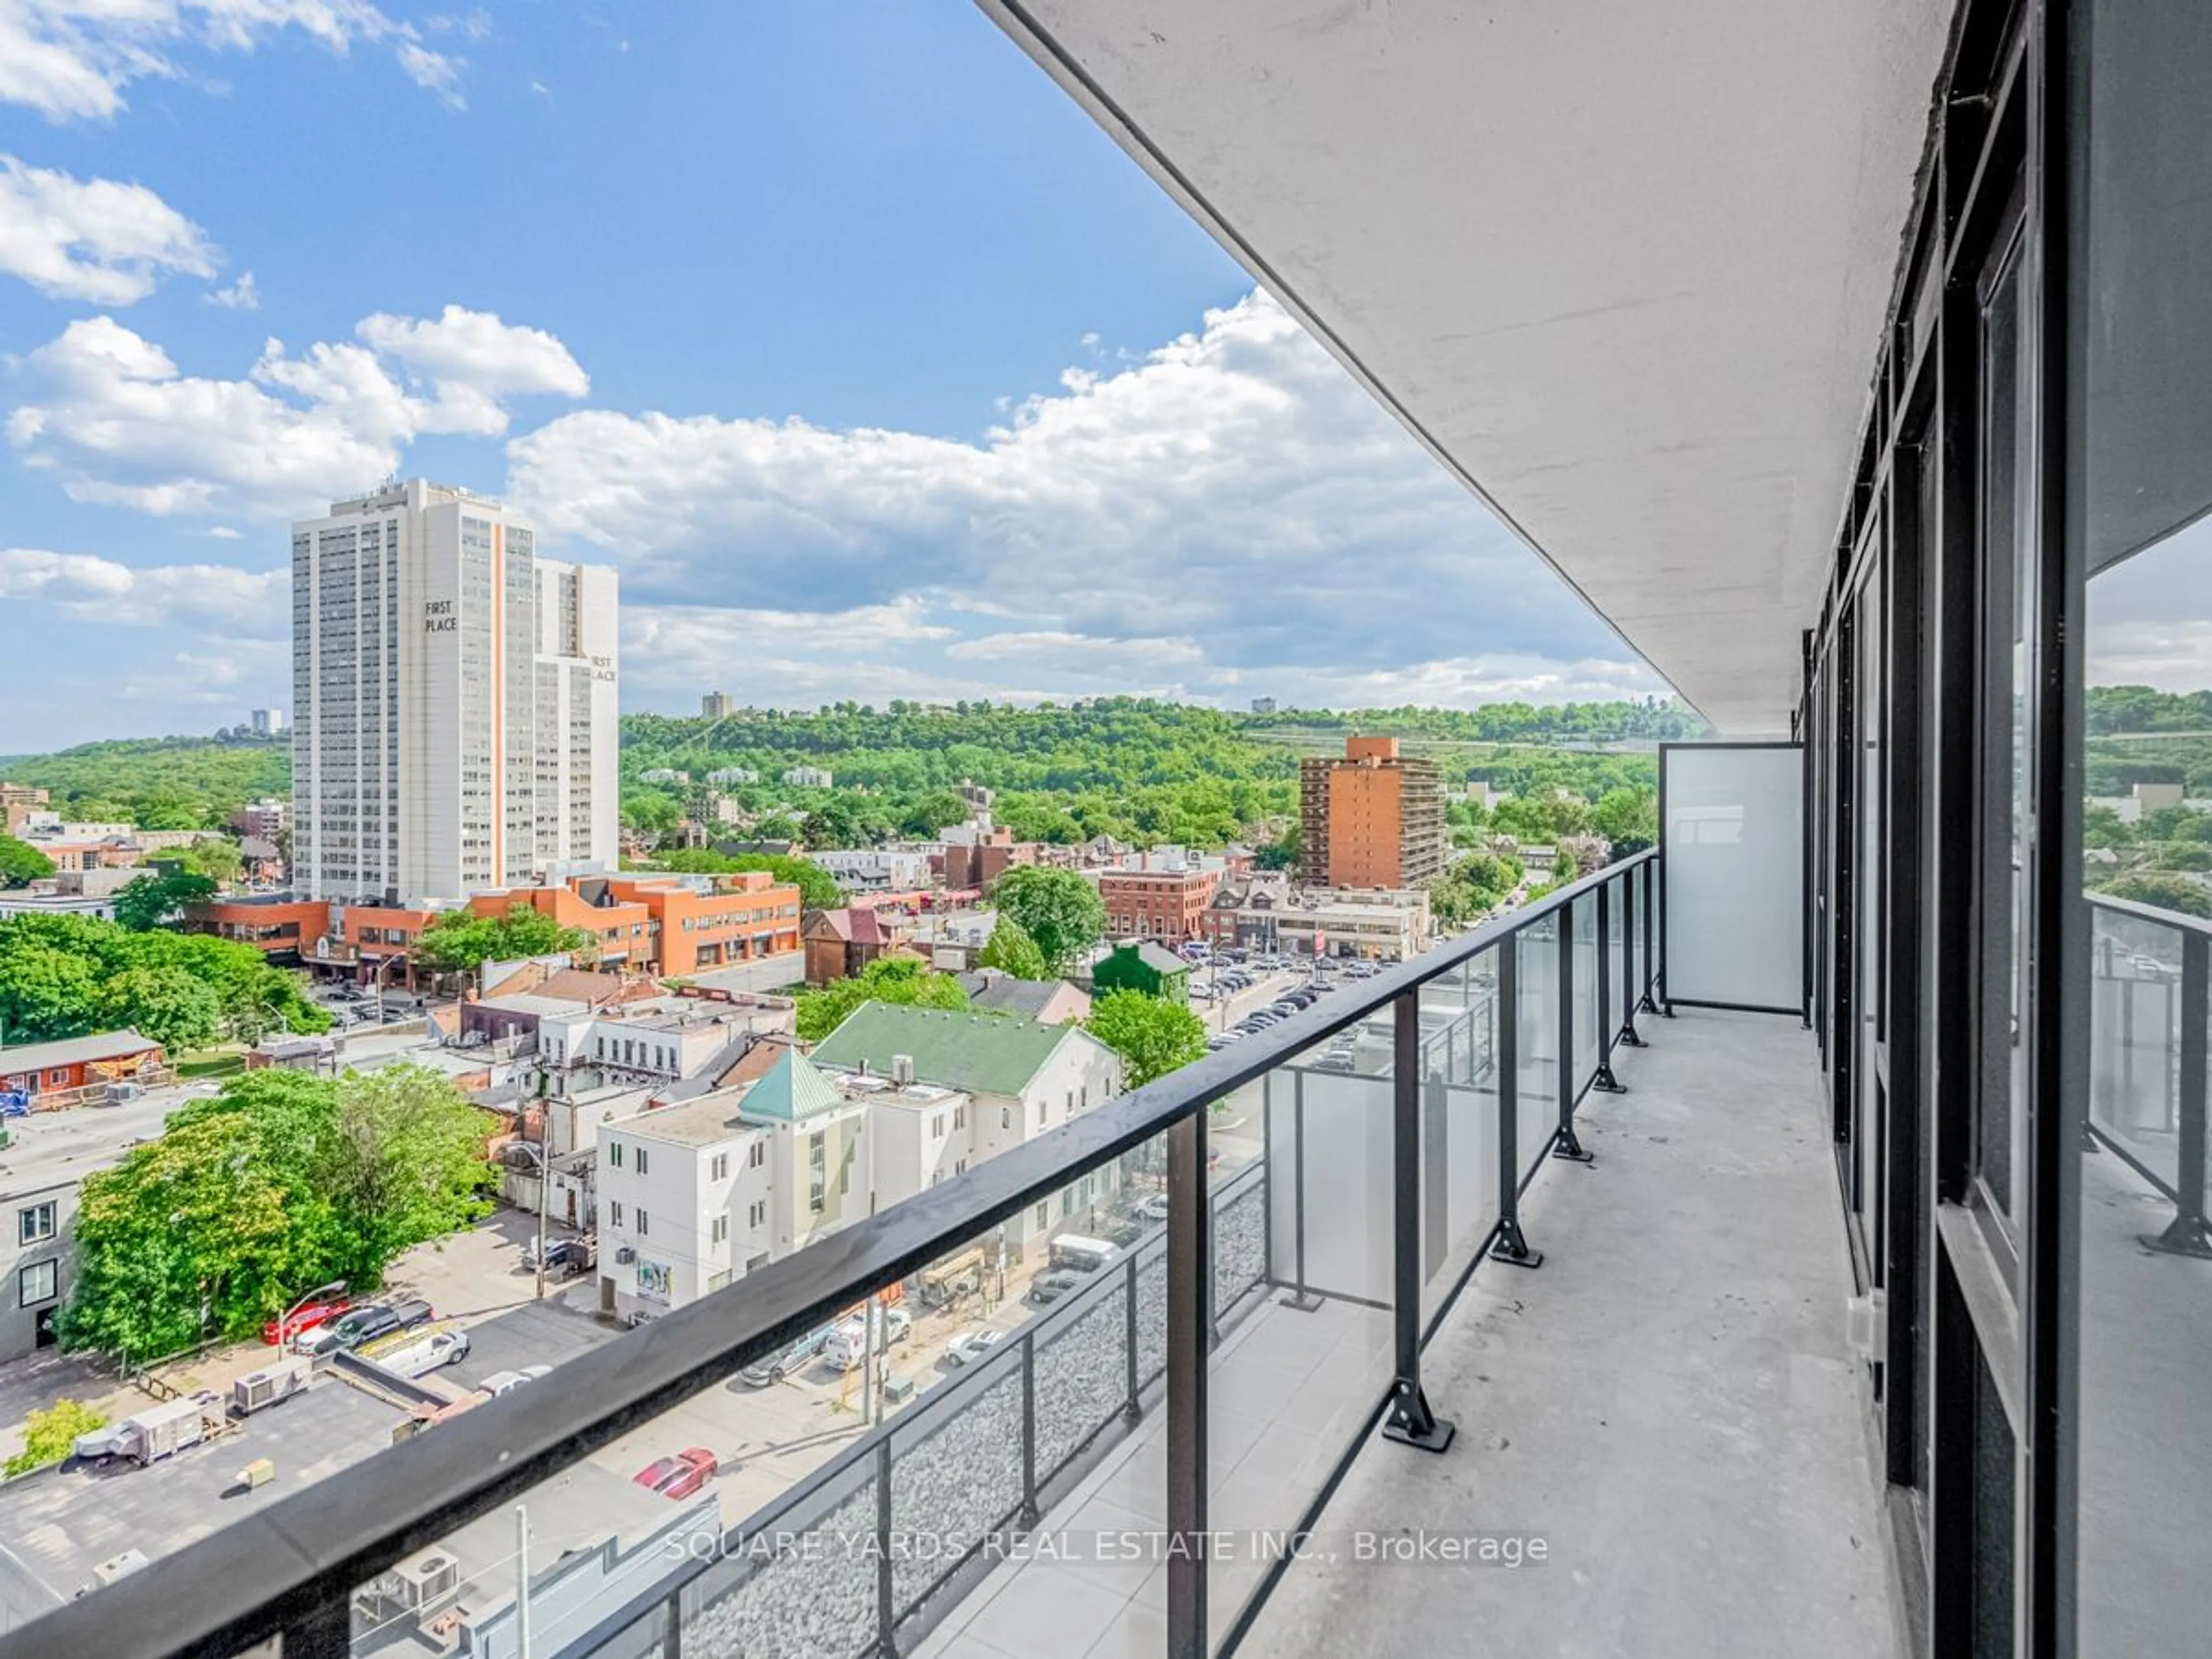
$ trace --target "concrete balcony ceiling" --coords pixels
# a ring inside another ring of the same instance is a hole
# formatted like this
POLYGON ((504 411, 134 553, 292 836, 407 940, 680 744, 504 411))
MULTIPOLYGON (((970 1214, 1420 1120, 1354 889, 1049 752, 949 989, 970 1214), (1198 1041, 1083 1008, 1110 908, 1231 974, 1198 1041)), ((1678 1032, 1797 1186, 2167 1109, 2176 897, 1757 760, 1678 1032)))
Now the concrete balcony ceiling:
POLYGON ((1556 568, 1706 717, 1732 733, 1784 730, 1800 681, 1799 631, 1817 621, 1823 575, 1838 537, 1952 8, 1938 0, 1683 0, 1662 6, 1535 3, 1358 5, 1287 0, 979 0, 990 15, 1437 456, 1556 568))

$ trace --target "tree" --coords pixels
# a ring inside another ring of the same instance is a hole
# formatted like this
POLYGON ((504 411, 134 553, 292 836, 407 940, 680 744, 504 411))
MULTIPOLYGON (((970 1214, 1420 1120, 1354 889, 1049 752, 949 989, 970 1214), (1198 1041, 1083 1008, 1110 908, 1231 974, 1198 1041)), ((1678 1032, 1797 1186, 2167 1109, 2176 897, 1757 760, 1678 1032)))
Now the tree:
POLYGON ((992 934, 975 958, 977 967, 996 969, 1015 978, 1031 981, 1043 981, 1055 977, 1036 942, 1012 916, 1001 914, 995 922, 992 934))
POLYGON ((93 963, 56 946, 34 939, 6 941, 0 948, 0 1032, 10 1042, 45 1041, 88 1034, 94 1030, 98 980, 93 963))
POLYGON ((2101 889, 2107 896, 2186 915, 2212 919, 2212 890, 2184 875, 2154 872, 2123 874, 2111 880, 2101 889))
POLYGON ((1206 1056, 1208 1036, 1203 1021, 1186 1006, 1128 989, 1116 989, 1095 1000, 1084 1028, 1123 1058, 1127 1085, 1134 1089, 1206 1056))
POLYGON ((708 874, 765 872, 780 882, 799 886, 803 908, 809 909, 836 908, 844 903, 844 894, 829 872, 809 860, 795 855, 755 854, 726 854, 709 848, 686 848, 661 853, 651 861, 654 867, 676 872, 708 874))
POLYGON ((1276 840, 1255 850, 1254 863, 1255 869, 1268 871, 1289 870, 1295 867, 1298 861, 1302 848, 1302 823, 1294 817, 1276 840))
POLYGON ((173 854, 187 871, 210 878, 221 890, 235 886, 240 876, 243 860, 240 844, 224 836, 206 836, 173 854))
POLYGON ((1591 815, 1595 832, 1609 841, 1616 859, 1656 846, 1658 832, 1656 789, 1638 787, 1611 789, 1600 798, 1591 815))
POLYGON ((100 984, 99 999, 103 1024, 111 1028, 131 1027, 171 1050, 206 1048, 216 1042, 224 1030, 226 1010, 216 989, 185 968, 142 966, 127 969, 100 984))
POLYGON ((965 1010, 969 1006, 968 995, 954 977, 931 970, 928 964, 915 957, 882 957, 868 964, 859 975, 833 981, 825 987, 800 992, 796 1000, 796 1034, 805 1042, 819 1042, 835 1030, 853 1011, 865 1002, 876 1001, 949 1011, 965 1010))
POLYGON ((163 927, 180 915, 187 906, 212 900, 217 893, 216 883, 206 875, 181 871, 174 873, 145 875, 135 878, 117 890, 112 902, 116 922, 130 931, 144 933, 163 927))
POLYGON ((655 842, 676 830, 683 820, 683 806, 678 798, 656 787, 623 790, 620 812, 624 823, 655 842))
POLYGON ((38 849, 11 836, 0 834, 0 887, 21 887, 32 881, 53 875, 55 868, 52 860, 38 849))
POLYGON ((994 889, 993 900, 1000 918, 1012 918, 1033 940, 1050 970, 1062 975, 1077 963, 1105 934, 1106 914, 1097 885, 1075 872, 1031 866, 1018 866, 1006 872, 994 889))
POLYGON ((518 902, 501 915, 487 916, 467 909, 446 912, 434 918, 419 934, 414 948, 415 960, 435 972, 475 974, 485 961, 505 961, 564 953, 582 957, 593 950, 597 942, 586 929, 563 927, 551 917, 518 902))
POLYGON ((120 1165, 87 1177, 77 1221, 77 1281, 57 1324, 64 1344, 149 1361, 212 1334, 237 1339, 254 1332, 305 1288, 342 1279, 358 1294, 376 1289, 392 1258, 410 1246, 458 1231, 487 1211, 494 1171, 485 1154, 492 1122, 445 1079, 420 1067, 400 1066, 330 1079, 273 1068, 236 1078, 216 1097, 180 1109, 158 1140, 131 1150, 120 1165))
POLYGON ((936 838, 945 827, 963 823, 971 812, 968 801, 955 790, 941 789, 930 792, 910 802, 900 817, 898 827, 905 834, 925 840, 936 838))
POLYGON ((30 1409, 24 1417, 22 1449, 7 1459, 0 1472, 10 1479, 64 1462, 70 1455, 78 1437, 107 1425, 108 1418, 88 1405, 65 1397, 57 1399, 50 1407, 30 1409))

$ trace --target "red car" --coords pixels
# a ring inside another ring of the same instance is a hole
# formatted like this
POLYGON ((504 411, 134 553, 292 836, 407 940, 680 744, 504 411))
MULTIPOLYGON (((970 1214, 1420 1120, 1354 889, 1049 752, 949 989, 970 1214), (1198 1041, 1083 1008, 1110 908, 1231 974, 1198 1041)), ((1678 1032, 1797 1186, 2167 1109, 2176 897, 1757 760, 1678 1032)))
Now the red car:
POLYGON ((271 1319, 264 1323, 261 1339, 267 1344, 276 1346, 323 1324, 349 1310, 353 1305, 349 1297, 339 1297, 325 1300, 310 1302, 290 1312, 289 1316, 271 1319), (279 1331, 280 1318, 284 1328, 279 1331))
POLYGON ((635 1482, 676 1500, 696 1495, 718 1471, 718 1459, 707 1449, 695 1447, 655 1461, 635 1476, 635 1482))

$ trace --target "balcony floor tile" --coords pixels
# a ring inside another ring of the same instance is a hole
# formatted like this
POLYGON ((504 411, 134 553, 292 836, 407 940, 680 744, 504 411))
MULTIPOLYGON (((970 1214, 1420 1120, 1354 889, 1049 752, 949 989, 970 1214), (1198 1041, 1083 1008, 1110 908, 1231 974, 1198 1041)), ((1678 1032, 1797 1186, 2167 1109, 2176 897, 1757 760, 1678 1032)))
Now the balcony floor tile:
POLYGON ((1316 1541, 1332 1552, 1291 1565, 1241 1649, 1270 1656, 1420 1656, 1461 1651, 1573 1656, 1891 1655, 1898 1642, 1881 1503, 1865 1425, 1864 1369, 1845 1347, 1844 1304, 1852 1285, 1814 1048, 1793 1019, 1687 1010, 1645 1025, 1651 1046, 1616 1061, 1629 1095, 1589 1097, 1577 1122, 1595 1166, 1549 1165, 1523 1201, 1523 1224, 1547 1260, 1535 1273, 1487 1266, 1478 1273, 1425 1357, 1426 1392, 1460 1437, 1440 1458, 1376 1441, 1364 1448, 1322 1518, 1316 1541), (1549 1564, 1518 1568, 1355 1560, 1354 1533, 1455 1537, 1514 1532, 1546 1540, 1549 1564))

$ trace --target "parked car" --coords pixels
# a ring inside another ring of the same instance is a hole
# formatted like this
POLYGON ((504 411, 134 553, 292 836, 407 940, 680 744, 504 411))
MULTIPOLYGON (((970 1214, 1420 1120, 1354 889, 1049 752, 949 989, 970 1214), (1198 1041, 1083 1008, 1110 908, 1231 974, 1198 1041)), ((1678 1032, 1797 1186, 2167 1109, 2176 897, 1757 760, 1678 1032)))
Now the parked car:
POLYGON ((1154 1194, 1146 1197, 1135 1206, 1133 1212, 1139 1219, 1155 1223, 1163 1223, 1168 1218, 1169 1203, 1165 1194, 1154 1194))
POLYGON ((310 1302, 264 1324, 262 1337, 264 1343, 278 1346, 348 1312, 354 1305, 349 1297, 342 1295, 310 1302))
POLYGON ((1032 1282, 1027 1296, 1028 1300, 1040 1305, 1048 1304, 1078 1288, 1084 1281, 1082 1276, 1075 1273, 1061 1271, 1045 1273, 1038 1277, 1032 1282))
POLYGON ((694 1447, 654 1461, 634 1477, 634 1482, 674 1499, 683 1499, 696 1494, 718 1471, 719 1463, 715 1455, 705 1448, 694 1447))
POLYGON ((539 1364, 524 1367, 519 1370, 503 1370, 486 1377, 479 1386, 481 1391, 493 1398, 502 1395, 549 1374, 552 1369, 550 1365, 539 1364))
MULTIPOLYGON (((548 1241, 545 1252, 545 1270, 549 1277, 564 1279, 585 1272, 595 1265, 595 1243, 587 1237, 572 1237, 548 1241)), ((521 1260, 525 1271, 534 1271, 538 1266, 535 1238, 526 1241, 521 1260)))
POLYGON ((943 1356, 946 1363, 953 1367, 962 1367, 985 1358, 1005 1339, 1004 1331, 985 1328, 969 1330, 956 1336, 948 1346, 943 1356))
POLYGON ((740 1381, 757 1389, 781 1382, 819 1353, 834 1328, 825 1325, 800 1337, 739 1371, 740 1381))
POLYGON ((392 1304, 380 1304, 358 1307, 295 1339, 295 1351, 316 1355, 354 1349, 379 1338, 428 1322, 435 1316, 428 1302, 412 1300, 392 1304))
MULTIPOLYGON (((845 1371, 860 1364, 866 1358, 867 1327, 860 1318, 854 1316, 832 1329, 822 1346, 822 1355, 836 1370, 845 1371)), ((911 1334, 912 1318, 904 1309, 894 1306, 880 1310, 882 1339, 885 1346, 907 1340, 911 1334)))
POLYGON ((386 1337, 362 1355, 388 1370, 411 1379, 441 1367, 459 1363, 468 1356, 471 1346, 467 1331, 456 1327, 447 1327, 411 1334, 404 1331, 386 1337))

